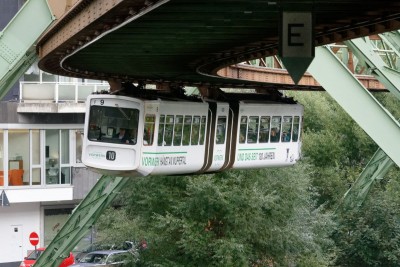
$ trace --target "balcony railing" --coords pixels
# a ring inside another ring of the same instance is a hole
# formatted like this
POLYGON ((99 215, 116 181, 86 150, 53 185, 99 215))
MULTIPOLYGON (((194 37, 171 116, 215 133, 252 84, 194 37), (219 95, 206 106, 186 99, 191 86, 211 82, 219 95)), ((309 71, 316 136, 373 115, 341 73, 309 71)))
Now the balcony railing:
POLYGON ((60 103, 64 102, 79 103, 85 102, 88 95, 98 92, 105 91, 109 91, 109 85, 106 83, 78 83, 56 82, 44 82, 40 83, 36 82, 20 82, 20 102, 37 103, 60 103))

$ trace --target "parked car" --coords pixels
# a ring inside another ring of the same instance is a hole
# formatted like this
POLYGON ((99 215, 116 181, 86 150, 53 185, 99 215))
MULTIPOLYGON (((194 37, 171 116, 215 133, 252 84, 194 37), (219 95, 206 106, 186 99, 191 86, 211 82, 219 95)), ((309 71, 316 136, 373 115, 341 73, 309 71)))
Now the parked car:
POLYGON ((107 250, 131 250, 135 248, 135 243, 131 241, 125 241, 122 245, 118 245, 112 244, 113 245, 108 244, 96 243, 91 244, 75 255, 75 261, 78 262, 82 258, 89 253, 94 251, 107 250))
MULTIPOLYGON (((21 262, 20 267, 31 267, 36 261, 40 255, 44 252, 45 248, 37 248, 39 249, 35 250, 28 254, 28 256, 24 258, 25 259, 21 262)), ((73 255, 74 254, 70 253, 70 256, 62 261, 62 263, 58 266, 61 267, 66 267, 71 265, 74 264, 75 260, 73 255)))
POLYGON ((103 267, 115 267, 130 266, 134 266, 136 260, 132 253, 126 250, 103 250, 101 251, 97 251, 91 252, 87 254, 76 263, 70 266, 73 267, 100 266, 103 267))

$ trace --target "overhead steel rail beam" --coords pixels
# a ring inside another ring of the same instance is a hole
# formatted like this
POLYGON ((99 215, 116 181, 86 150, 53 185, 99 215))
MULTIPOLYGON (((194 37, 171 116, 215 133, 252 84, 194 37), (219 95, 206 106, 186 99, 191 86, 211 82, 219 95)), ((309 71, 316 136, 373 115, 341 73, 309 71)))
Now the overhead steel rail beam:
POLYGON ((55 18, 52 14, 47 0, 28 0, 0 34, 0 99, 2 99, 8 92, 12 86, 32 64, 36 61, 37 57, 35 44, 41 34, 45 31, 55 18))
POLYGON ((115 197, 116 197, 127 182, 129 178, 127 177, 113 177, 103 175, 80 204, 75 209, 64 226, 61 229, 50 243, 34 265, 36 267, 52 267, 57 266, 61 263, 63 259, 67 258, 69 254, 85 235, 92 226, 97 220, 101 214, 110 204, 115 197))

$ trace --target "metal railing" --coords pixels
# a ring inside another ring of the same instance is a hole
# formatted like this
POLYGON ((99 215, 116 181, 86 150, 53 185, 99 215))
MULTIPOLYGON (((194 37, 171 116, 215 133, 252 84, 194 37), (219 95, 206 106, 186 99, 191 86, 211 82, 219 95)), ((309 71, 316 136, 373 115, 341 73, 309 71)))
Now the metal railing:
POLYGON ((20 84, 20 102, 31 103, 61 103, 65 102, 76 103, 80 103, 85 102, 88 95, 98 92, 105 91, 109 91, 109 85, 106 83, 85 83, 63 82, 44 82, 40 83, 36 82, 29 82, 22 81, 20 84))

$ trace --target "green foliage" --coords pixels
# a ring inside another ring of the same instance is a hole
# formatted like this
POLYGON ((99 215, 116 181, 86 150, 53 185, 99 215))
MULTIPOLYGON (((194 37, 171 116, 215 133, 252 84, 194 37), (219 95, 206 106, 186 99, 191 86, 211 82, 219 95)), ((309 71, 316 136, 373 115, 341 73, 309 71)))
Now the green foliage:
POLYGON ((340 218, 340 223, 337 231, 334 237, 340 248, 337 259, 339 266, 400 266, 400 218, 398 212, 400 208, 399 194, 400 186, 399 179, 395 180, 391 180, 382 188, 378 187, 374 187, 369 197, 362 207, 349 211, 340 218))
POLYGON ((284 266, 306 260, 305 255, 309 255, 321 266, 327 265, 328 259, 323 251, 333 245, 327 237, 332 226, 330 215, 323 215, 319 210, 314 208, 307 169, 299 165, 293 168, 227 172, 218 174, 186 177, 155 177, 133 180, 129 189, 132 194, 128 213, 139 215, 142 219, 138 222, 141 229, 146 229, 146 238, 151 248, 142 254, 142 260, 149 266, 249 266, 258 262, 259 266, 264 266, 268 263, 284 266))

